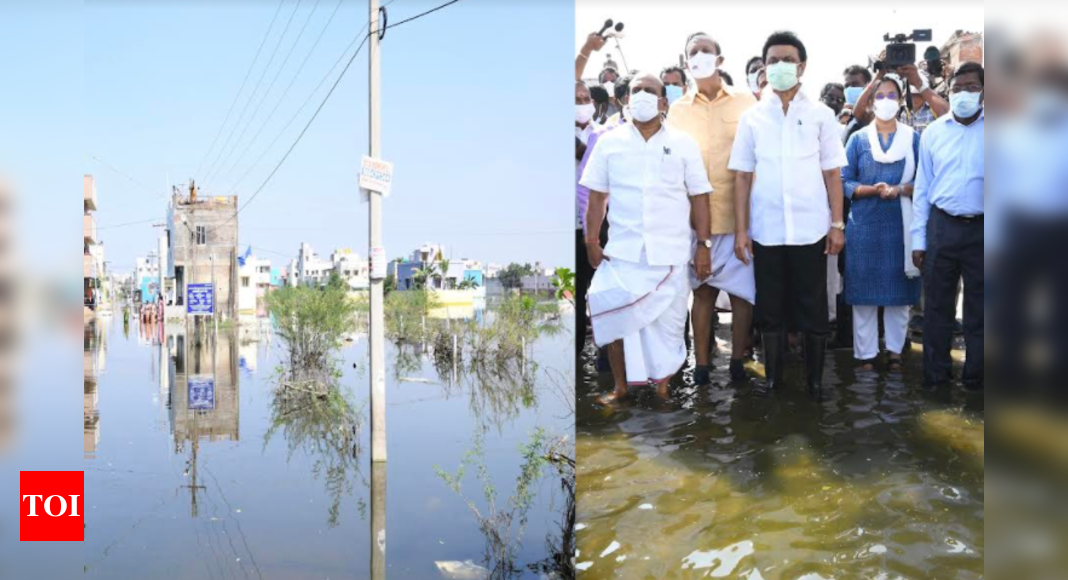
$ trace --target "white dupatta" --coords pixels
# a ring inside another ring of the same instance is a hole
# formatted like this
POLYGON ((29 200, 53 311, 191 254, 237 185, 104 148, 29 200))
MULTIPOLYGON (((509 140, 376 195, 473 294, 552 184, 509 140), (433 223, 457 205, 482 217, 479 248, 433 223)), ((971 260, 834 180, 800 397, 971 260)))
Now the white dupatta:
MULTIPOLYGON (((866 133, 870 145, 872 157, 877 163, 890 164, 905 160, 905 166, 900 186, 904 186, 914 182, 916 171, 916 161, 913 146, 915 132, 913 128, 898 121, 896 134, 891 145, 885 153, 880 142, 879 134, 874 122, 865 127, 861 131, 866 133)), ((912 254, 911 226, 913 215, 913 204, 911 198, 901 195, 900 200, 903 220, 905 263, 904 269, 906 275, 909 279, 920 277, 921 271, 913 265, 912 254)))

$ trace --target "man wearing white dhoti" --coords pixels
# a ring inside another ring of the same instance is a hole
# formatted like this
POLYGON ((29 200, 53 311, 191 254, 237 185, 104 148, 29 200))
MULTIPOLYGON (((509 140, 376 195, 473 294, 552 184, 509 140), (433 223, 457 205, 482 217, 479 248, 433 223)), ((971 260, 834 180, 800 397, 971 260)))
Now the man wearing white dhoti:
POLYGON ((589 189, 586 235, 587 252, 595 272, 588 299, 595 344, 607 348, 615 385, 614 393, 604 399, 611 402, 626 395, 628 387, 656 382, 658 395, 667 398, 670 379, 678 372, 686 358, 684 337, 689 289, 688 269, 692 256, 697 275, 702 279, 711 275, 711 257, 706 245, 711 236, 709 195, 712 190, 697 142, 683 132, 664 126, 662 115, 668 107, 664 85, 655 74, 639 75, 631 82, 630 113, 632 123, 605 134, 594 148, 580 182, 589 189), (602 249, 598 235, 611 198, 608 245, 602 249), (694 249, 693 230, 700 239, 701 252, 694 249))

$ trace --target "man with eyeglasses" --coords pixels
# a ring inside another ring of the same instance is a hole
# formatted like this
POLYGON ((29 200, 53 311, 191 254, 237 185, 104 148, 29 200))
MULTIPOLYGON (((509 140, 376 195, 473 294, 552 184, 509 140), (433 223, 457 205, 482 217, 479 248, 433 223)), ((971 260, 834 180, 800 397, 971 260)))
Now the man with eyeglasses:
POLYGON ((698 145, 687 133, 665 126, 662 115, 668 108, 665 88, 657 75, 643 74, 631 80, 628 122, 602 135, 590 155, 580 183, 589 189, 586 243, 590 264, 595 271, 588 298, 595 344, 606 347, 615 385, 614 393, 601 399, 607 404, 626 396, 629 386, 656 383, 658 395, 667 399, 669 382, 680 369, 686 357, 684 334, 689 294, 688 264, 692 261, 701 280, 711 275, 711 257, 703 243, 694 254, 691 223, 702 243, 711 238, 709 195, 712 191, 698 145), (599 232, 606 215, 610 226, 607 246, 602 247, 599 232), (611 195, 611 212, 605 211, 611 195))
POLYGON ((984 162, 984 70, 981 64, 967 61, 954 72, 950 87, 950 104, 952 113, 930 124, 922 135, 918 170, 914 194, 914 216, 912 226, 913 262, 922 270, 925 296, 923 333, 924 385, 930 387, 948 384, 952 379, 951 345, 955 319, 958 282, 963 278, 964 294, 964 331, 967 354, 962 380, 967 389, 982 390, 984 383, 984 197, 985 185, 984 162))

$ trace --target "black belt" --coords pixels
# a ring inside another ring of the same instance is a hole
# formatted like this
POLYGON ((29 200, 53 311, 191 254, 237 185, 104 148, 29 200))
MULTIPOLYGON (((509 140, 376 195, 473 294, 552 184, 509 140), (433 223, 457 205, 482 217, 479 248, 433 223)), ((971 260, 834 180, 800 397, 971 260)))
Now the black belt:
POLYGON ((936 210, 950 218, 963 223, 980 223, 984 221, 984 214, 969 215, 963 216, 959 216, 951 214, 934 205, 936 210))

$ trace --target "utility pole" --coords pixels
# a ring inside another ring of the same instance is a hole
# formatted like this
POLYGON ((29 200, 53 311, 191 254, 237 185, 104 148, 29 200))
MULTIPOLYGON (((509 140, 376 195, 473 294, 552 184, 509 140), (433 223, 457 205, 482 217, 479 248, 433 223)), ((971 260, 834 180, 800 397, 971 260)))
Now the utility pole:
MULTIPOLYGON (((369 332, 371 395, 371 462, 383 462, 387 460, 386 429, 384 326, 384 280, 370 277, 370 325, 369 332)), ((382 29, 385 24, 380 16, 379 0, 369 0, 369 21, 377 24, 369 30, 369 157, 376 158, 381 157, 380 94, 380 55, 379 51, 382 29)), ((382 193, 369 190, 369 246, 372 251, 382 246, 382 193)))

